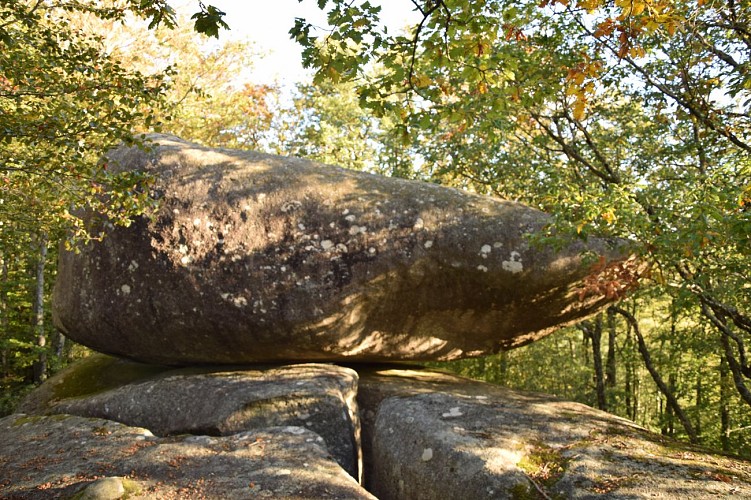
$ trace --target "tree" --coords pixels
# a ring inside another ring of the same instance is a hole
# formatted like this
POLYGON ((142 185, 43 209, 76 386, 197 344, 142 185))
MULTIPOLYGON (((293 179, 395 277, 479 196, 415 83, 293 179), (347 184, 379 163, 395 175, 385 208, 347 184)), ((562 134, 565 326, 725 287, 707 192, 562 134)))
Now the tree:
MULTIPOLYGON (((661 340, 666 346, 688 345, 682 334, 703 339, 690 347, 708 380, 721 358, 742 401, 750 402, 751 365, 746 352, 751 336, 751 244, 751 161, 751 33, 751 5, 741 2, 559 0, 539 2, 413 0, 421 19, 407 32, 394 34, 377 22, 379 9, 373 2, 335 0, 319 4, 328 10, 329 29, 319 32, 301 18, 290 32, 303 46, 305 63, 317 69, 317 79, 356 81, 361 104, 380 116, 395 117, 411 152, 421 158, 423 169, 448 182, 489 194, 525 201, 555 215, 549 242, 562 235, 624 237, 651 267, 637 296, 641 315, 655 308, 645 304, 668 300, 691 327, 665 333, 661 340), (715 337, 702 336, 707 323, 715 329, 715 337)), ((689 386, 679 367, 654 362, 655 374, 663 370, 682 392, 689 386)), ((625 392, 635 416, 637 394, 632 386, 625 392)), ((665 418, 677 414, 675 402, 668 402, 665 418)), ((697 396, 708 391, 706 384, 693 384, 697 396)), ((690 417, 683 414, 689 437, 690 417)), ((627 371, 628 383, 638 381, 627 371)), ((637 340, 633 348, 648 347, 637 340)))
MULTIPOLYGON (((87 231, 77 213, 84 207, 98 211, 117 224, 129 224, 132 217, 148 210, 151 204, 147 196, 148 179, 136 172, 114 174, 103 158, 106 151, 122 143, 146 146, 138 130, 159 128, 156 112, 165 105, 166 74, 145 75, 122 65, 103 50, 102 39, 69 22, 71 13, 89 13, 108 19, 121 19, 128 11, 150 19, 153 27, 160 23, 173 24, 173 12, 164 1, 128 1, 105 3, 68 1, 54 2, 15 0, 0 0, 0 263, 2 267, 0 351, 2 355, 2 388, 16 390, 33 380, 41 381, 56 362, 50 351, 49 285, 54 274, 54 258, 58 241, 66 236, 83 240, 100 237, 87 231)), ((195 21, 210 32, 204 20, 216 19, 218 12, 202 5, 195 21)), ((13 403, 14 394, 1 402, 4 410, 13 403)))
POLYGON ((159 26, 148 30, 147 21, 138 19, 134 14, 128 15, 123 22, 77 13, 69 19, 71 23, 94 32, 101 37, 105 51, 123 66, 144 74, 168 74, 170 84, 164 95, 164 106, 153 111, 153 121, 161 123, 161 131, 210 146, 259 149, 271 125, 278 90, 269 85, 254 85, 249 78, 258 52, 249 41, 240 39, 212 41, 193 29, 187 17, 175 14, 175 27, 159 26))

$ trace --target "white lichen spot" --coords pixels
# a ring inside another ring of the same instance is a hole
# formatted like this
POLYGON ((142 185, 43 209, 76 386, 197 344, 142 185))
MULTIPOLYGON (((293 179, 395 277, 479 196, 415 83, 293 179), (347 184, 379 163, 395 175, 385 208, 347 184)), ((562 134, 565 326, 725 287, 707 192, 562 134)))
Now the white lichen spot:
POLYGON ((267 193, 260 193, 259 195, 258 193, 257 200, 260 201, 261 201, 265 199, 267 195, 265 194, 267 193))
POLYGON ((341 243, 340 243, 336 245, 336 250, 342 253, 346 253, 348 252, 348 248, 345 244, 341 243))
POLYGON ((251 209, 250 205, 246 204, 242 207, 242 211, 247 212, 251 210, 251 209))
POLYGON ((286 272, 287 269, 286 266, 281 266, 280 268, 281 272, 286 272))
POLYGON ((248 303, 246 298, 241 296, 233 297, 232 301, 235 306, 239 308, 242 307, 247 306, 247 302, 248 303))
POLYGON ((187 254, 188 250, 188 248, 186 245, 182 244, 178 246, 178 252, 181 254, 187 254))
POLYGON ((442 414, 442 417, 447 418, 458 417, 463 415, 464 414, 460 411, 460 407, 453 407, 447 412, 442 414))
POLYGON ((502 268, 505 270, 515 274, 519 273, 523 271, 523 266, 520 253, 516 251, 512 251, 510 255, 510 260, 502 262, 502 268))
POLYGON ((488 270, 487 266, 479 265, 477 266, 477 270, 484 272, 487 272, 488 270))
POLYGON ((329 225, 330 228, 334 228, 336 227, 336 223, 335 222, 331 222, 329 225))
POLYGON ((284 213, 288 213, 294 211, 298 209, 302 206, 301 202, 296 200, 292 200, 282 205, 281 210, 284 213))
POLYGON ((426 249, 430 249, 433 245, 433 240, 429 240, 424 243, 424 248, 426 249))
POLYGON ((220 293, 220 295, 223 300, 227 300, 229 298, 230 294, 225 292, 226 293, 220 293))
POLYGON ((298 223, 298 229, 302 231, 305 231, 306 227, 304 224, 300 223, 299 225, 298 223))
POLYGON ((424 222, 422 218, 417 218, 413 226, 413 229, 416 230, 420 230, 424 228, 424 222))
POLYGON ((131 291, 131 287, 129 285, 125 284, 123 284, 120 289, 124 296, 125 295, 129 295, 131 291))
POLYGON ((196 226, 200 226, 201 224, 201 219, 199 218, 195 218, 193 221, 193 225, 196 226))
POLYGON ((187 256, 183 256, 180 261, 182 263, 180 264, 186 265, 190 263, 191 261, 190 257, 186 255, 187 256))
POLYGON ((321 243, 321 245, 322 249, 326 251, 334 247, 334 243, 330 240, 323 240, 321 243))
POLYGON ((359 234, 360 232, 360 227, 356 225, 353 226, 349 228, 349 234, 353 236, 359 234))
POLYGON ((356 219, 356 217, 354 214, 350 214, 345 217, 345 220, 351 223, 352 221, 353 223, 356 219))
POLYGON ((342 215, 346 215, 349 214, 349 210, 348 209, 344 209, 342 212, 342 215))
POLYGON ((129 272, 133 272, 138 269, 139 265, 135 260, 132 260, 128 268, 129 272))
POLYGON ((503 243, 499 242, 494 242, 493 247, 497 249, 502 247, 503 245, 503 243))
POLYGON ((173 214, 175 215, 179 215, 180 213, 179 209, 175 208, 174 210, 173 208, 173 214))
POLYGON ((376 252, 376 248, 372 247, 371 246, 368 250, 369 254, 374 255, 376 252))
POLYGON ((481 247, 479 255, 483 258, 487 258, 489 253, 492 251, 492 247, 488 244, 486 244, 481 247))
POLYGON ((432 448, 425 448, 423 451, 421 458, 424 462, 430 461, 433 457, 433 452, 432 448))

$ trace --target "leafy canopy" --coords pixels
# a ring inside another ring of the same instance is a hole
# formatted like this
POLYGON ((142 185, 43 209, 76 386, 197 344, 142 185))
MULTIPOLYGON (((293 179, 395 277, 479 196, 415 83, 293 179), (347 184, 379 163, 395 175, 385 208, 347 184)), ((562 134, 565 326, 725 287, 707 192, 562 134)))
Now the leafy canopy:
POLYGON ((419 20, 405 32, 394 32, 378 23, 379 8, 369 1, 319 0, 318 5, 328 12, 329 28, 322 30, 299 18, 290 33, 302 45, 305 64, 316 69, 316 79, 355 81, 361 104, 380 116, 392 117, 401 131, 402 145, 423 162, 415 168, 425 171, 432 180, 524 201, 555 215, 554 232, 585 238, 591 234, 628 238, 652 265, 651 278, 641 292, 644 296, 670 294, 682 309, 700 311, 717 330, 738 391, 751 406, 751 392, 745 386, 751 374, 746 345, 751 339, 751 154, 751 5, 747 2, 713 2, 702 0, 559 0, 533 1, 411 0, 419 20))

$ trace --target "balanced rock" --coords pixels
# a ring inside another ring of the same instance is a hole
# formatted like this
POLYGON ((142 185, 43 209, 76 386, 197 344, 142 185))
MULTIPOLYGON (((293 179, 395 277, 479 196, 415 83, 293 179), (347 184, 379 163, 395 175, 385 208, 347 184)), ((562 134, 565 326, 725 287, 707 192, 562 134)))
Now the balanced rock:
POLYGON ((69 337, 96 350, 149 362, 176 364, 207 363, 239 363, 280 360, 446 360, 483 355, 531 342, 560 326, 591 314, 607 301, 605 295, 580 293, 593 278, 583 252, 616 261, 625 257, 601 240, 577 241, 561 246, 532 245, 529 237, 542 233, 550 217, 527 206, 430 184, 383 177, 317 164, 307 160, 240 151, 206 148, 169 136, 152 136, 157 145, 151 152, 125 147, 109 155, 110 169, 143 169, 156 177, 152 191, 160 206, 154 217, 135 219, 130 227, 114 227, 92 215, 88 223, 107 232, 105 240, 80 247, 78 252, 62 252, 53 304, 56 325, 69 337))
POLYGON ((17 409, 22 413, 41 415, 67 414, 108 419, 132 426, 145 428, 157 436, 165 436, 185 434, 223 436, 271 427, 305 427, 323 438, 319 445, 325 448, 342 468, 354 478, 360 478, 359 413, 356 406, 357 374, 353 369, 332 365, 308 364, 236 369, 186 368, 178 369, 133 362, 98 354, 77 362, 56 375, 28 396, 17 409))
POLYGON ((156 437, 146 429, 128 426, 107 420, 65 415, 43 417, 14 414, 0 420, 0 497, 11 499, 114 499, 195 498, 220 499, 275 498, 304 499, 375 499, 327 455, 320 436, 300 426, 272 427, 220 437, 183 435, 172 437, 156 437))

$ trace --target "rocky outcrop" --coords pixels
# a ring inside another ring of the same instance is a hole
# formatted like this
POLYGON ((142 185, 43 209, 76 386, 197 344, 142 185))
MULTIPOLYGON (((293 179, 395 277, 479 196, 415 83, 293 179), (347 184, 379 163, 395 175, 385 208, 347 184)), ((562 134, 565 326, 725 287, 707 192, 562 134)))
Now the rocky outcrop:
POLYGON ((580 293, 590 277, 590 266, 581 259, 584 251, 616 260, 624 257, 601 241, 574 242, 558 247, 530 244, 530 236, 540 235, 549 220, 545 214, 522 205, 428 184, 387 178, 322 165, 300 159, 229 150, 209 149, 168 136, 153 136, 158 146, 151 152, 125 148, 111 153, 109 169, 142 169, 155 175, 154 196, 161 205, 153 219, 140 218, 127 228, 114 228, 95 218, 89 219, 90 228, 108 233, 104 241, 81 247, 78 253, 62 251, 54 299, 55 323, 67 336, 98 351, 150 362, 173 364, 269 362, 275 360, 332 361, 443 360, 482 355, 530 342, 559 326, 590 314, 607 301, 604 295, 580 293))
POLYGON ((563 401, 547 395, 519 392, 438 372, 393 369, 360 373, 359 402, 362 413, 366 487, 381 500, 453 498, 491 499, 506 498, 734 498, 751 497, 751 463, 692 448, 654 434, 626 420, 581 404, 563 401))
POLYGON ((151 152, 125 148, 110 154, 110 169, 144 169, 154 174, 158 213, 118 229, 92 215, 86 220, 92 231, 104 230, 106 239, 62 254, 54 300, 55 323, 70 337, 97 350, 132 359, 92 356, 50 379, 25 400, 18 414, 0 420, 0 498, 376 498, 384 500, 454 498, 630 498, 751 497, 751 464, 665 440, 621 418, 549 396, 517 392, 409 365, 248 364, 252 362, 432 360, 477 356, 520 345, 590 313, 616 295, 635 274, 620 254, 598 239, 553 247, 530 243, 548 224, 548 216, 524 206, 431 185, 372 176, 294 159, 227 150, 210 150, 169 136, 154 136, 158 146, 151 152), (594 274, 581 255, 586 252, 600 257, 594 274), (134 360, 193 367, 147 365, 134 360))
POLYGON ((334 498, 341 499, 374 499, 331 459, 318 435, 302 427, 273 427, 221 437, 197 436, 156 437, 146 429, 127 426, 107 420, 64 415, 37 417, 16 414, 0 420, 0 497, 11 499, 85 499, 112 500, 121 498, 136 499, 174 499, 197 498, 222 499, 273 498, 308 499, 334 498))
POLYGON ((0 421, 0 498, 53 498, 92 495, 101 490, 127 493, 103 498, 222 498, 374 498, 385 500, 452 498, 751 498, 751 463, 687 446, 658 436, 626 420, 576 403, 566 402, 547 395, 520 392, 417 367, 358 367, 357 402, 343 396, 338 411, 323 419, 288 411, 315 412, 316 397, 324 409, 327 395, 350 389, 352 371, 335 366, 301 365, 232 372, 205 368, 198 373, 100 358, 96 365, 74 367, 62 376, 49 381, 23 404, 26 412, 51 413, 69 410, 91 415, 103 412, 113 418, 127 415, 162 430, 179 428, 195 435, 153 436, 153 432, 104 420, 63 415, 33 416, 16 415, 0 421), (263 420, 235 428, 228 436, 206 436, 203 428, 169 424, 193 417, 204 422, 200 427, 221 427, 243 399, 252 410, 262 393, 289 405, 265 404, 263 420), (343 416, 359 413, 362 424, 363 488, 342 469, 335 443, 355 434, 356 418, 343 416), (203 404, 216 406, 216 422, 207 422, 203 404), (196 410, 181 404, 188 386, 196 410), (306 372, 312 382, 297 394, 293 388, 305 383, 300 377, 306 372), (280 389, 263 388, 263 379, 277 379, 280 389), (174 401, 180 408, 171 419, 165 415, 174 401), (222 387, 205 381, 210 377, 226 380, 222 387), (163 405, 152 399, 151 392, 165 398, 163 405), (145 417, 150 410, 159 415, 145 417))
POLYGON ((157 436, 188 434, 216 436, 226 436, 245 431, 275 427, 299 426, 314 432, 324 440, 320 443, 351 476, 359 478, 359 416, 356 405, 357 375, 354 370, 333 365, 309 364, 264 368, 215 371, 206 368, 174 369, 120 360, 97 354, 72 366, 55 376, 22 403, 18 411, 31 414, 67 414, 108 419, 128 425, 146 428, 157 436))

